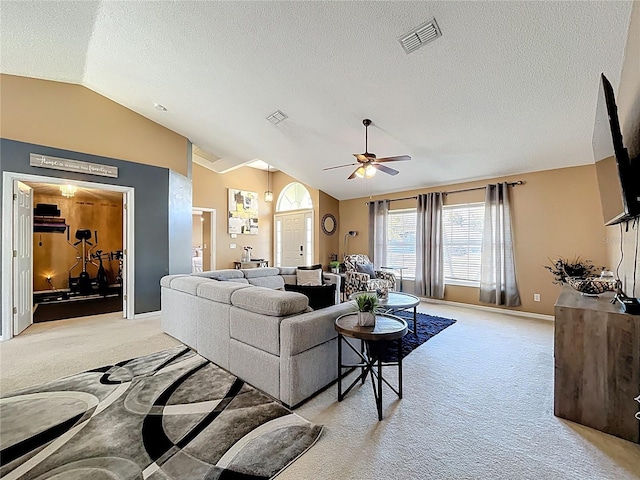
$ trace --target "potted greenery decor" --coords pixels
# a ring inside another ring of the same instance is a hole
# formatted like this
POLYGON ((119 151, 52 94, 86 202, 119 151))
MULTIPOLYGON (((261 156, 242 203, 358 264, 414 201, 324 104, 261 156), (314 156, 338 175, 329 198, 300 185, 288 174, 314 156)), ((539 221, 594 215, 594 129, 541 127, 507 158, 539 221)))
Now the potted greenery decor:
POLYGON ((356 302, 358 309, 358 326, 375 326, 375 310, 379 303, 378 296, 374 293, 363 293, 356 296, 356 302))
POLYGON ((339 274, 340 270, 340 262, 338 261, 331 261, 329 264, 330 268, 332 273, 337 274, 339 274))
POLYGON ((559 256, 556 260, 549 259, 552 263, 552 265, 545 265, 544 268, 548 270, 554 275, 554 279, 553 283, 561 285, 561 284, 567 283, 567 277, 575 277, 584 278, 589 277, 605 269, 602 267, 598 267, 594 266, 591 260, 583 260, 578 256, 571 260, 559 256))

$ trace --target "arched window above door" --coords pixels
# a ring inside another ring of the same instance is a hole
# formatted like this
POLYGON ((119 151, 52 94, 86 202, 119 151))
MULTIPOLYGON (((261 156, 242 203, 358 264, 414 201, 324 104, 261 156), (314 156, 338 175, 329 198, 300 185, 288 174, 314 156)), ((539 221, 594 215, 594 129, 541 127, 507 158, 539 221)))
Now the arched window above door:
POLYGON ((276 211, 281 212, 304 209, 309 209, 313 208, 313 203, 309 191, 301 184, 297 182, 293 182, 285 187, 280 194, 277 202, 276 211))

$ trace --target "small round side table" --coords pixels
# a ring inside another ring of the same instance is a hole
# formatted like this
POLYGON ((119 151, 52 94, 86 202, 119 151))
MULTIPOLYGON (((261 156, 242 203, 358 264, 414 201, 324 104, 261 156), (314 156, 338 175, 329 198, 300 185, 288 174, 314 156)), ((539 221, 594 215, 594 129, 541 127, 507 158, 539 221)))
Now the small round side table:
POLYGON ((335 322, 335 329, 338 333, 338 402, 342 400, 360 380, 364 384, 366 377, 370 375, 375 397, 379 420, 382 420, 382 386, 383 382, 402 399, 402 339, 408 330, 407 323, 402 319, 393 315, 380 313, 376 314, 376 323, 374 327, 357 326, 357 313, 350 313, 338 317, 335 322), (380 355, 380 342, 397 340, 398 358, 397 362, 382 362, 380 355), (361 368, 361 373, 343 393, 342 389, 343 369, 355 368, 361 368), (383 376, 383 367, 398 366, 398 391, 393 387, 383 376), (343 343, 354 351, 362 361, 355 364, 342 364, 342 347, 343 343), (361 347, 359 352, 345 337, 355 338, 361 340, 361 347))

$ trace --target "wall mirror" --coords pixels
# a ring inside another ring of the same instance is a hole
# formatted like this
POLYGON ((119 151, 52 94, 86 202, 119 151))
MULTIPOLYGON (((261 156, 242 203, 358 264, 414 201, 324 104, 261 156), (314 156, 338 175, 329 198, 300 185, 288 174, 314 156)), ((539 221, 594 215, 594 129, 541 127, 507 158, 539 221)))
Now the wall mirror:
POLYGON ((337 226, 337 222, 335 216, 332 214, 328 213, 323 216, 321 223, 322 231, 327 235, 332 235, 335 233, 337 226))

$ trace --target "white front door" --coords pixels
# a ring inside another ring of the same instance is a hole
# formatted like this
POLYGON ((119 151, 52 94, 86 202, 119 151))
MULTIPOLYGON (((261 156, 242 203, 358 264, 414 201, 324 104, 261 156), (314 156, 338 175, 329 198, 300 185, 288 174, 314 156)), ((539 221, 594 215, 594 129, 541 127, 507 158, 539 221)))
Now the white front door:
POLYGON ((303 212, 276 214, 275 218, 276 228, 276 266, 291 266, 310 265, 313 259, 313 229, 312 227, 313 211, 305 211, 303 212))
POLYGON ((33 210, 32 201, 33 197, 31 188, 22 182, 14 181, 14 196, 13 267, 14 286, 13 293, 13 335, 18 335, 33 323, 33 276, 32 271, 33 225, 32 214, 33 210))

